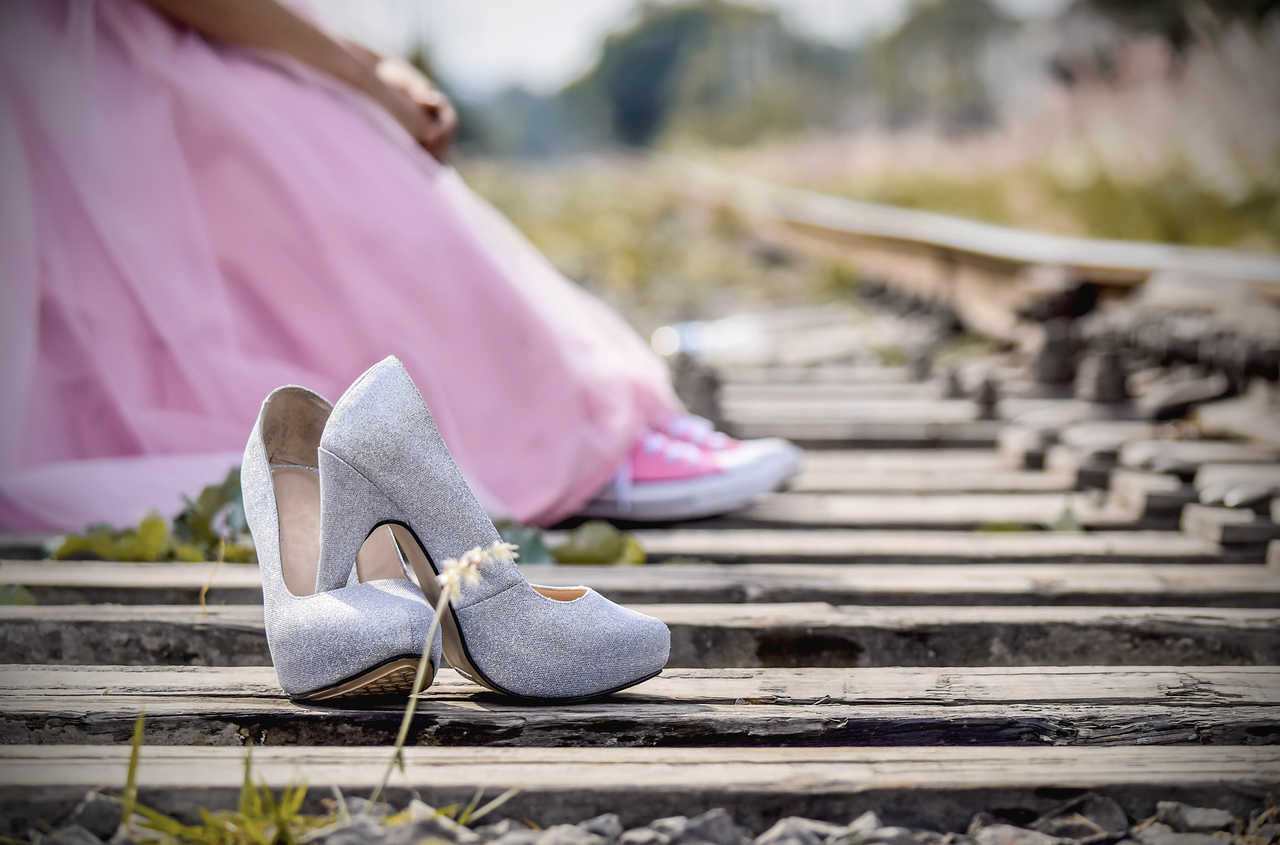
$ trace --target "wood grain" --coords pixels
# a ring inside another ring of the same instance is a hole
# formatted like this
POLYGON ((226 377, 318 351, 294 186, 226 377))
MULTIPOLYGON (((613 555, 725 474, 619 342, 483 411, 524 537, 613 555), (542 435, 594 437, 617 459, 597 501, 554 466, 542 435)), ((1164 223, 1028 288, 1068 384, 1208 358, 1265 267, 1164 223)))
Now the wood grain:
POLYGON ((1139 531, 1103 531, 1086 533, 918 531, 839 529, 779 530, 756 529, 724 530, 680 528, 665 530, 640 530, 636 533, 652 559, 661 560, 672 557, 693 557, 722 562, 783 562, 892 563, 1053 562, 1176 562, 1189 563, 1262 562, 1263 550, 1227 548, 1175 532, 1139 531))
MULTIPOLYGON (((709 564, 651 565, 642 567, 556 566, 523 567, 527 577, 539 583, 586 585, 621 603, 718 603, 819 602, 873 605, 1043 605, 1253 607, 1280 607, 1280 572, 1261 565, 1129 564, 1023 564, 709 564)), ((201 589, 207 584, 209 606, 262 603, 260 576, 257 566, 244 565, 5 561, 0 566, 0 584, 24 585, 42 605, 96 603, 197 605, 201 589)))
MULTIPOLYGON (((839 607, 824 603, 790 604, 678 604, 633 606, 664 621, 672 630, 670 666, 700 668, 1094 664, 1103 665, 1280 665, 1280 610, 1262 609, 1046 607, 839 607)), ((269 666, 261 606, 229 606, 202 611, 193 607, 104 606, 0 607, 0 663, 269 666)))
MULTIPOLYGON (((566 707, 529 706, 496 696, 444 669, 419 703, 412 742, 419 745, 592 746, 925 745, 1265 744, 1280 741, 1280 669, 1054 667, 1042 669, 892 669, 799 670, 672 670, 629 691, 594 702, 566 707)), ((31 667, 0 665, 0 742, 29 744, 126 742, 138 712, 146 709, 148 744, 239 745, 251 739, 260 744, 384 744, 394 740, 404 700, 318 706, 289 702, 278 688, 271 668, 31 667)))

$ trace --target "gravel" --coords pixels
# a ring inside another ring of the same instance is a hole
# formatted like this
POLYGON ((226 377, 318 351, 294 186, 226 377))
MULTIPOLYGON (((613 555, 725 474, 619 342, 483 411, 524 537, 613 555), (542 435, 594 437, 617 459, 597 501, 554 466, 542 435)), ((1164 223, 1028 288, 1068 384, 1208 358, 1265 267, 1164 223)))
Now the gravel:
MULTIPOLYGON (((798 817, 786 817, 755 838, 721 808, 691 818, 676 816, 657 819, 646 826, 625 831, 617 815, 608 813, 573 824, 561 824, 541 830, 514 819, 504 819, 471 829, 437 813, 433 808, 415 799, 387 825, 387 807, 370 807, 364 799, 346 798, 348 817, 302 837, 302 845, 417 845, 425 841, 466 845, 1280 845, 1280 829, 1271 810, 1243 820, 1224 810, 1161 801, 1154 817, 1134 822, 1111 798, 1085 793, 1024 826, 979 812, 965 833, 948 833, 884 825, 876 812, 866 812, 844 825, 798 817)), ((45 833, 30 830, 28 838, 35 845, 127 845, 131 840, 120 832, 121 806, 119 800, 90 791, 55 830, 45 833)))

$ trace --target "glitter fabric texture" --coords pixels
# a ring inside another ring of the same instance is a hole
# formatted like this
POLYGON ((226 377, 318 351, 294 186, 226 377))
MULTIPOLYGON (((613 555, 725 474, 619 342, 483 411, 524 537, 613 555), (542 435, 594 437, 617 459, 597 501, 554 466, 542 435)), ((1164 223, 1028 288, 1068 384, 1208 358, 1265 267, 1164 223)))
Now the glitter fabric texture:
MULTIPOLYGON (((309 596, 293 595, 285 584, 280 549, 279 515, 271 473, 272 464, 317 467, 317 445, 331 406, 326 400, 302 387, 281 387, 267 397, 246 448, 240 476, 246 515, 256 548, 262 579, 266 633, 273 664, 283 690, 291 696, 304 696, 360 674, 396 657, 420 657, 435 615, 416 585, 407 580, 380 580, 346 586, 356 556, 352 555, 336 588, 322 589, 309 596)), ((432 648, 432 666, 440 666, 440 641, 438 637, 432 648)), ((357 551, 366 536, 362 533, 355 544, 357 551)))
MULTIPOLYGON (((345 584, 360 543, 379 522, 397 522, 409 526, 435 564, 459 556, 476 547, 487 548, 501 540, 457 468, 416 386, 398 360, 391 356, 371 368, 338 400, 324 428, 319 447, 322 529, 318 590, 333 590, 345 584)), ((559 601, 538 593, 524 579, 507 552, 480 567, 477 583, 464 585, 452 608, 466 649, 475 668, 502 691, 522 697, 547 699, 588 697, 631 685, 656 674, 666 664, 670 635, 661 621, 623 608, 589 590, 573 601, 559 601)))

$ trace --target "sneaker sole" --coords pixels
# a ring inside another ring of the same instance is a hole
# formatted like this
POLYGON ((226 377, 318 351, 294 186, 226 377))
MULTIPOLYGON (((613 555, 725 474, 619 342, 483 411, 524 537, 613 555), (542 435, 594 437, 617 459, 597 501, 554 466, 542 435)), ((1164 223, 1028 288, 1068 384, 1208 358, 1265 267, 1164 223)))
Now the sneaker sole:
POLYGON ((723 473, 679 481, 643 483, 633 486, 630 507, 625 509, 608 494, 587 503, 578 513, 583 516, 631 521, 669 521, 704 518, 724 514, 750 506, 762 495, 777 491, 791 481, 801 469, 797 454, 780 451, 761 455, 755 461, 732 468, 723 473))

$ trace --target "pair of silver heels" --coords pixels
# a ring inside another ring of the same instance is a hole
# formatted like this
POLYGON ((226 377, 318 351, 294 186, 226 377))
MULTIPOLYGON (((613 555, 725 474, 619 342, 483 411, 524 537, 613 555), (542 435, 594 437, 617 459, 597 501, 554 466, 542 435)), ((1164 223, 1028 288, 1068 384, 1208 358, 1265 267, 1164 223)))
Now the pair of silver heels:
POLYGON ((314 700, 399 693, 410 690, 440 596, 440 566, 477 548, 495 550, 449 601, 432 648, 428 684, 444 655, 455 670, 492 690, 523 699, 565 701, 592 698, 637 684, 659 673, 667 661, 670 636, 663 622, 616 605, 587 587, 544 587, 527 584, 454 462, 421 395, 400 362, 392 356, 372 367, 333 405, 303 387, 285 386, 267 396, 246 449, 241 475, 245 509, 262 572, 266 634, 281 686, 293 699, 314 700))

